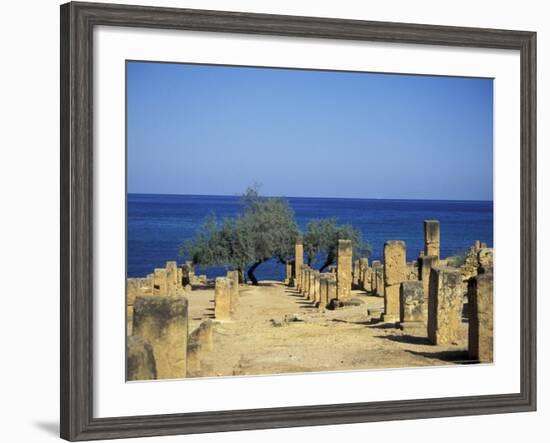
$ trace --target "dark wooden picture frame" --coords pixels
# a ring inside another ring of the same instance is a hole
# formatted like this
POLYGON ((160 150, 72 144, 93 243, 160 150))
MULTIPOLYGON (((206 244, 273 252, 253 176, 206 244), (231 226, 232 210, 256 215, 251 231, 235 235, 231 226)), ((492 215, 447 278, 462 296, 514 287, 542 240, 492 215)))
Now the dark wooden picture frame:
POLYGON ((212 432, 351 423, 390 420, 532 411, 536 409, 536 32, 469 28, 243 13, 86 3, 69 3, 61 6, 61 243, 61 437, 70 441, 212 432), (487 48, 519 50, 521 61, 521 293, 521 389, 520 393, 461 397, 375 402, 161 415, 93 418, 93 207, 92 80, 93 28, 98 25, 289 36, 487 48))

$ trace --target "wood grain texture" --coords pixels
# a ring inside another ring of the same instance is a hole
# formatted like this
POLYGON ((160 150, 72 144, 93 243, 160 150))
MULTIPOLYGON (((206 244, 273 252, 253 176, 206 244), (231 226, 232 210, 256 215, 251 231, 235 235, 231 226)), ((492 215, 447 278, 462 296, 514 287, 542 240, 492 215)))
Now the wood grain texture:
POLYGON ((88 3, 69 3, 61 6, 61 113, 60 117, 61 147, 61 307, 61 437, 70 441, 303 426, 529 411, 536 410, 536 34, 532 32, 304 17, 88 3), (93 27, 97 25, 244 33, 319 38, 508 49, 519 50, 521 58, 521 385, 521 393, 484 396, 395 401, 162 415, 100 418, 93 418, 93 244, 92 43, 93 27))

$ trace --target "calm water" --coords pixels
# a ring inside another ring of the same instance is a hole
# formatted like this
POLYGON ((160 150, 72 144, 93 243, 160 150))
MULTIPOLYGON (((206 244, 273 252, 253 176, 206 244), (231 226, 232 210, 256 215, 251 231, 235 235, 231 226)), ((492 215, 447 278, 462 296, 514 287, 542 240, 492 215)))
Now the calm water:
MULTIPOLYGON (((493 245, 493 202, 459 201, 336 199, 328 198, 287 198, 293 209, 300 229, 304 230, 310 220, 335 216, 339 223, 349 223, 361 230, 364 239, 368 240, 374 249, 371 259, 382 259, 384 241, 392 239, 405 240, 407 247, 407 260, 414 260, 423 246, 423 219, 438 219, 441 223, 441 256, 446 257, 467 249, 476 239, 493 245)), ((128 194, 128 277, 141 277, 151 273, 155 267, 163 267, 167 260, 183 261, 183 257, 178 257, 178 247, 185 240, 193 237, 196 231, 204 222, 207 216, 213 213, 220 219, 236 215, 243 208, 239 197, 219 196, 128 194)), ((284 266, 273 261, 260 265, 255 274, 260 279, 283 279, 284 266)), ((210 268, 196 271, 212 277, 225 274, 225 270, 221 268, 210 268)))

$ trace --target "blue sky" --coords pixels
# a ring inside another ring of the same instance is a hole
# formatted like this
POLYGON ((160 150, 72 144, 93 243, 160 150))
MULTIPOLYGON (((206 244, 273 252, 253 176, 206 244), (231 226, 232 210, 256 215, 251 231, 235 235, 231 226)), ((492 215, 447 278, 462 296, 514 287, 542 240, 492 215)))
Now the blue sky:
POLYGON ((127 62, 127 111, 128 193, 236 195, 253 183, 260 183, 262 194, 282 196, 418 199, 493 200, 493 80, 487 79, 320 71, 139 62, 127 62))

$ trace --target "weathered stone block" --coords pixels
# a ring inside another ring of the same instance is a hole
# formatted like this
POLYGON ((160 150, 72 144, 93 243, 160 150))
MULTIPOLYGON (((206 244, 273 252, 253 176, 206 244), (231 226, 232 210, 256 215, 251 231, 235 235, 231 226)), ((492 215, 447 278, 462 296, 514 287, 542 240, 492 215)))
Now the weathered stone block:
POLYGON ((227 273, 227 280, 229 281, 230 297, 230 308, 232 313, 235 312, 238 305, 239 299, 239 275, 238 271, 234 270, 227 273))
POLYGON ((294 275, 300 277, 304 262, 303 246, 303 242, 302 239, 298 239, 295 244, 295 256, 294 275))
POLYGON ((152 346, 141 337, 134 335, 127 338, 127 363, 126 368, 128 381, 153 380, 157 378, 157 374, 153 350, 152 346))
POLYGON ((325 273, 321 273, 319 279, 319 309, 324 309, 329 302, 328 295, 328 282, 329 276, 325 273))
POLYGON ((198 376, 200 375, 201 365, 201 345, 196 342, 189 342, 187 350, 187 374, 189 377, 198 376))
POLYGON ((463 299, 462 284, 462 277, 459 269, 437 266, 432 269, 430 277, 428 308, 428 337, 431 343, 436 345, 443 344, 450 344, 458 341, 462 314, 463 299))
POLYGON ((359 261, 359 286, 364 290, 368 292, 370 291, 370 282, 369 267, 368 258, 360 258, 359 261))
POLYGON ((292 269, 292 265, 290 261, 287 261, 285 264, 285 279, 284 283, 287 285, 289 285, 293 283, 292 269))
POLYGON ((320 302, 320 272, 316 269, 313 274, 314 276, 314 288, 313 299, 316 303, 320 302))
POLYGON ((167 296, 175 296, 177 293, 177 278, 178 270, 176 261, 167 261, 166 264, 166 268, 167 290, 167 296))
POLYGON ((352 283, 354 287, 358 287, 359 286, 360 276, 360 267, 359 260, 355 260, 354 262, 353 260, 353 276, 352 283))
POLYGON ((400 284, 389 286, 385 286, 384 291, 384 308, 383 321, 390 323, 395 323, 399 321, 400 311, 400 284))
POLYGON ((478 270, 479 273, 484 273, 490 271, 493 267, 493 248, 484 248, 479 250, 478 255, 478 261, 479 265, 478 270))
POLYGON ((436 256, 438 259, 440 256, 440 224, 438 220, 424 220, 424 233, 425 247, 424 251, 426 256, 436 256))
POLYGON ((196 337, 196 341, 200 344, 202 348, 208 351, 213 351, 213 322, 209 319, 205 319, 207 320, 203 320, 197 329, 196 337))
POLYGON ((328 292, 327 296, 328 302, 329 304, 332 300, 336 300, 337 298, 337 283, 336 278, 333 277, 328 279, 327 288, 327 292, 328 292))
POLYGON ((129 306, 133 305, 136 297, 139 295, 139 279, 133 278, 128 278, 127 281, 127 297, 126 301, 129 306))
POLYGON ((229 280, 223 277, 218 277, 215 281, 215 318, 219 320, 231 320, 231 284, 229 280))
POLYGON ((343 299, 351 296, 352 276, 352 244, 351 240, 345 240, 342 239, 338 240, 337 263, 337 295, 338 299, 343 299))
POLYGON ((434 267, 439 265, 439 259, 435 256, 423 256, 418 258, 419 270, 419 278, 423 285, 424 301, 423 308, 425 312, 424 315, 426 325, 428 316, 427 314, 428 306, 428 301, 431 270, 434 267))
POLYGON ((469 327, 469 334, 468 347, 469 357, 474 360, 478 360, 483 363, 489 363, 493 362, 493 275, 491 271, 470 279, 468 287, 469 327))
POLYGON ((426 323, 426 310, 424 307, 424 296, 423 285, 421 281, 406 281, 401 283, 400 288, 400 325, 403 330, 414 329, 425 329, 426 323))
POLYGON ((141 337, 152 346, 158 379, 182 378, 186 376, 186 369, 188 330, 188 300, 184 297, 137 296, 134 304, 133 327, 133 334, 141 337))
POLYGON ((403 281, 407 280, 408 273, 406 259, 406 247, 404 241, 396 240, 389 240, 384 245, 384 285, 387 286, 398 285, 403 281))
POLYGON ((165 268, 158 268, 154 270, 153 295, 159 295, 163 296, 167 295, 167 273, 165 268))

